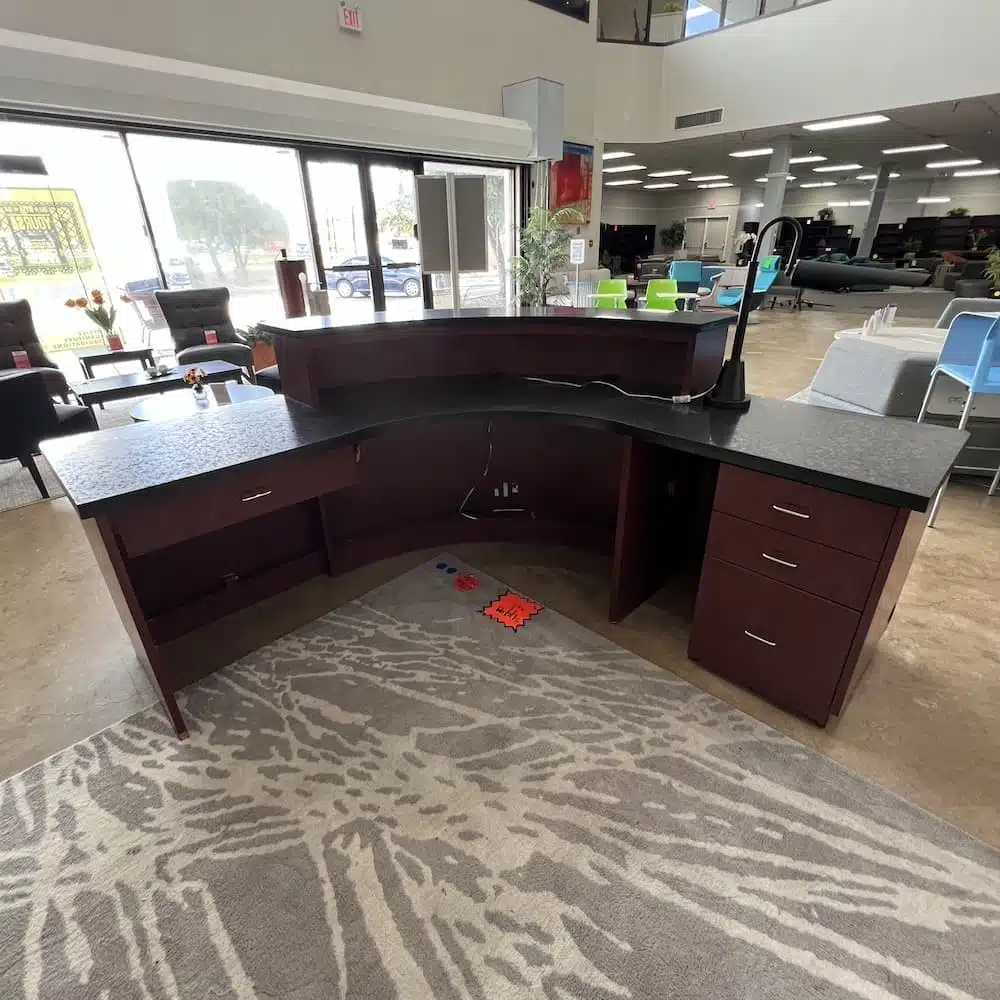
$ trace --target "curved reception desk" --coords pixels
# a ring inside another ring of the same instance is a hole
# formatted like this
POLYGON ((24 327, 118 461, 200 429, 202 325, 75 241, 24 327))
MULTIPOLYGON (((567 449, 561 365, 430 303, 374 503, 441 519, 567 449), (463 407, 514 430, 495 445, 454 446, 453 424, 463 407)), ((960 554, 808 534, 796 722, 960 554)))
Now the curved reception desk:
POLYGON ((966 438, 957 431, 760 398, 743 414, 669 402, 672 394, 697 395, 709 389, 720 366, 731 313, 623 314, 555 309, 424 313, 411 320, 345 325, 314 317, 272 325, 284 395, 213 410, 169 423, 139 425, 47 442, 42 448, 80 515, 122 617, 179 734, 186 728, 173 694, 198 675, 171 665, 164 647, 187 632, 321 573, 336 574, 406 550, 485 540, 563 544, 604 552, 610 557, 610 619, 620 621, 676 573, 699 580, 688 649, 691 659, 822 725, 839 712, 891 616, 924 526, 924 513, 966 438))

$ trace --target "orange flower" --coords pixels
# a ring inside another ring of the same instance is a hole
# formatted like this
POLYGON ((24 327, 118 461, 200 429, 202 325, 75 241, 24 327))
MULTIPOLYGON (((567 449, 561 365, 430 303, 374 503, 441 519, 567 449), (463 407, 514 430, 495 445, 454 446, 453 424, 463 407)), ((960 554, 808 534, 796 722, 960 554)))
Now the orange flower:
POLYGON ((132 300, 128 294, 122 294, 120 300, 123 303, 130 303, 132 300))
POLYGON ((75 303, 77 307, 83 308, 87 307, 88 303, 87 299, 83 297, 75 299, 75 303))
POLYGON ((103 293, 99 289, 94 289, 91 293, 91 297, 95 305, 103 305, 104 301, 103 293))
POLYGON ((70 298, 65 301, 65 306, 69 308, 75 308, 77 304, 75 299, 70 298))

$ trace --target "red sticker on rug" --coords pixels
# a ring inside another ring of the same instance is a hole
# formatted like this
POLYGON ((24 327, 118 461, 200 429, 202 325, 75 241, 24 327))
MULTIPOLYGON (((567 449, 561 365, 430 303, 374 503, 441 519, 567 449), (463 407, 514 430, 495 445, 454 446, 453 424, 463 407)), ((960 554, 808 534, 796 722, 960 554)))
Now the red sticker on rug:
POLYGON ((471 591, 475 589, 479 586, 479 582, 478 578, 471 574, 464 574, 456 578, 455 583, 455 589, 465 592, 471 591))
POLYGON ((506 627, 516 630, 524 626, 531 617, 543 610, 543 606, 529 599, 509 591, 483 608, 483 614, 506 627))

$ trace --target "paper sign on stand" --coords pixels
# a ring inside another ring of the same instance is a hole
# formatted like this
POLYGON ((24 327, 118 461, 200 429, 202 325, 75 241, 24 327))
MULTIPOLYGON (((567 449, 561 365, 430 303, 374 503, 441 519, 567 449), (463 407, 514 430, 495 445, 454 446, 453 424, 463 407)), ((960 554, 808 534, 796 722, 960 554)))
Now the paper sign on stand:
POLYGON ((585 262, 586 248, 586 239, 570 239, 570 252, 569 261, 576 267, 576 277, 574 301, 574 306, 579 307, 579 273, 580 265, 585 262))

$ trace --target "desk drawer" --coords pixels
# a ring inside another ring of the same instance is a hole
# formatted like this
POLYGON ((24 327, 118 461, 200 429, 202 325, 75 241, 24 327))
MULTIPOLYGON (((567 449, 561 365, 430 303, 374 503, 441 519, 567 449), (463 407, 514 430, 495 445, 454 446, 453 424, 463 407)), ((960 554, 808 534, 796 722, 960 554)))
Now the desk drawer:
POLYGON ((714 511, 705 554, 737 565, 859 611, 863 609, 871 589, 878 563, 864 558, 720 512, 714 511))
POLYGON ((354 448, 349 446, 330 451, 293 456, 258 467, 239 470, 202 486, 196 482, 180 486, 161 499, 152 499, 114 518, 114 527, 129 557, 134 557, 320 496, 354 484, 358 476, 354 448))
POLYGON ((734 681, 786 709, 802 715, 822 725, 826 723, 837 684, 861 616, 834 603, 714 558, 705 558, 687 655, 714 673, 734 681))
POLYGON ((876 561, 880 559, 897 511, 889 506, 777 477, 723 464, 720 469, 714 504, 715 509, 757 523, 876 561))

